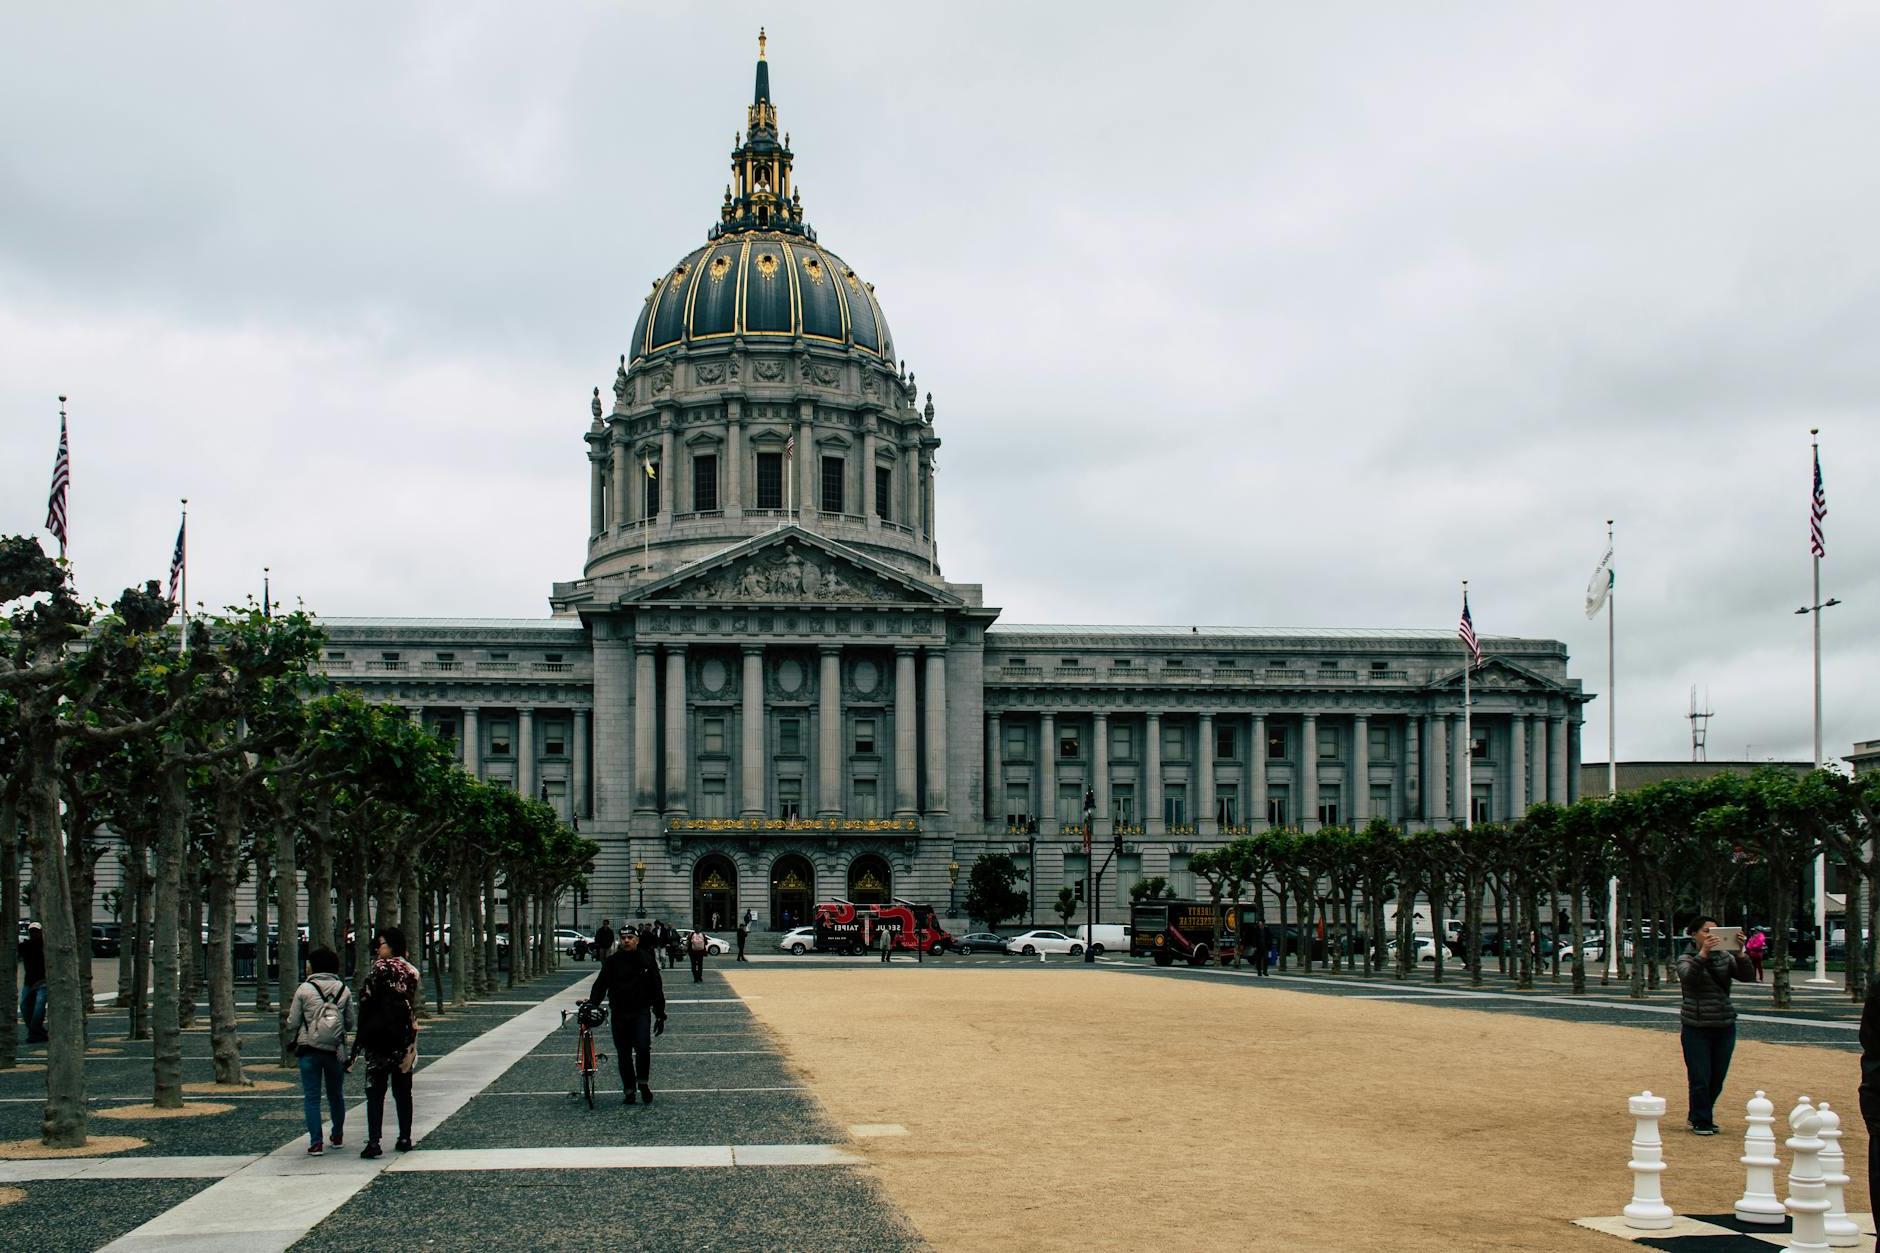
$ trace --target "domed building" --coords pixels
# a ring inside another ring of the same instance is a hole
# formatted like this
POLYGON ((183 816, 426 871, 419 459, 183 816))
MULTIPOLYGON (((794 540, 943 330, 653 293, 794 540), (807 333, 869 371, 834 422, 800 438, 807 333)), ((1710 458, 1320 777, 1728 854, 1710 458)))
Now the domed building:
POLYGON ((705 241, 652 279, 616 366, 611 404, 595 389, 586 434, 590 503, 587 558, 579 579, 553 585, 544 620, 329 618, 328 678, 400 706, 460 746, 467 770, 547 800, 601 846, 589 910, 725 929, 748 908, 771 929, 805 921, 818 900, 910 898, 956 920, 967 868, 984 852, 1011 853, 1029 869, 1037 908, 1095 869, 1099 917, 1122 918, 1132 882, 1159 875, 1192 892, 1192 853, 1266 826, 1361 825, 1375 817, 1414 827, 1517 816, 1533 803, 1577 796, 1582 693, 1559 641, 1486 637, 1469 737, 1463 739, 1461 647, 1447 630, 1027 626, 1000 624, 977 586, 941 576, 933 483, 936 408, 902 366, 874 287, 807 224, 760 39, 754 94, 731 156, 731 179, 705 241))

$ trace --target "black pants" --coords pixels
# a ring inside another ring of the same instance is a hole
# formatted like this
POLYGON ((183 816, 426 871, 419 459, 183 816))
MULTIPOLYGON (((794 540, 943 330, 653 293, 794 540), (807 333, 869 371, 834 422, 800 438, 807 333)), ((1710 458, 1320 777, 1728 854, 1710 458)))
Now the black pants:
POLYGON ((1859 1099, 1861 1115, 1868 1133, 1869 1143, 1867 1158, 1867 1173, 1870 1197, 1880 1196, 1880 1145, 1876 1145, 1876 1137, 1880 1137, 1880 1093, 1871 1097, 1863 1091, 1859 1099))
POLYGON ((1714 1106, 1723 1089, 1736 1039, 1735 1024, 1720 1027, 1681 1027, 1681 1042, 1689 1086, 1689 1121, 1694 1128, 1715 1125, 1714 1106))
POLYGON ((650 1075, 650 1052, 652 1037, 652 1015, 650 1009, 643 1009, 634 1013, 613 1016, 610 1021, 618 1068, 624 1091, 631 1092, 636 1086, 648 1084, 650 1075))
POLYGON ((702 952, 689 952, 691 967, 694 982, 702 982, 703 968, 706 954, 702 952))
POLYGON ((1252 957, 1256 975, 1261 976, 1266 976, 1268 972, 1268 951, 1265 942, 1258 942, 1253 945, 1252 957))
POLYGON ((378 1144, 381 1138, 385 1096, 388 1080, 393 1094, 400 1140, 410 1140, 413 1107, 412 1092, 412 1074, 399 1070, 395 1063, 382 1070, 368 1067, 367 1084, 367 1141, 372 1144, 378 1144))
POLYGON ((737 960, 742 961, 746 960, 745 952, 748 939, 748 933, 742 930, 737 933, 737 960))

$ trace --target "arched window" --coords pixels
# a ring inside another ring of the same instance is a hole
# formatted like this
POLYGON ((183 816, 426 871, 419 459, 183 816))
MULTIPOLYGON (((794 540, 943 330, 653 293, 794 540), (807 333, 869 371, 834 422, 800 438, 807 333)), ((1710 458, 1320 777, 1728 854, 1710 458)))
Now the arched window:
POLYGON ((849 867, 848 884, 848 899, 859 904, 886 904, 892 897, 892 871, 886 859, 876 854, 864 854, 855 858, 849 867))
POLYGON ((787 854, 777 858, 772 865, 770 877, 771 928, 780 931, 812 923, 815 900, 815 869, 807 858, 797 854, 787 854))
POLYGON ((723 854, 711 853, 700 858, 694 868, 694 910, 692 926, 709 931, 734 926, 737 920, 737 871, 734 863, 723 854))

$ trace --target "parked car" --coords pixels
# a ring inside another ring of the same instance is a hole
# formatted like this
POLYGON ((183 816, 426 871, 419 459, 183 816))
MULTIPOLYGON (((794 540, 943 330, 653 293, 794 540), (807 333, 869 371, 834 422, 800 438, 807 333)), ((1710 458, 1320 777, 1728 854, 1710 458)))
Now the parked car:
POLYGON ((792 928, 782 936, 777 946, 781 950, 800 956, 815 948, 815 927, 809 926, 792 928))
POLYGON ((553 942, 557 948, 576 960, 584 960, 593 942, 592 937, 572 928, 563 927, 554 929, 553 942))
MULTIPOLYGON (((1418 934, 1415 938, 1415 947, 1416 959, 1419 963, 1424 962, 1434 963, 1436 959, 1436 943, 1433 937, 1418 934)), ((1398 944, 1393 940, 1386 946, 1393 959, 1398 951, 1398 944)))
POLYGON ((1032 956, 1044 953, 1081 955, 1085 948, 1081 941, 1057 931, 1047 930, 1031 930, 1010 939, 1006 945, 1006 952, 1032 956))
POLYGON ((1130 948, 1130 927, 1122 924, 1095 924, 1094 931, 1090 924, 1079 924, 1074 937, 1081 942, 1088 944, 1097 955, 1113 950, 1127 954, 1130 948))
POLYGON ((1007 949, 1008 937, 992 932, 973 932, 953 937, 948 946, 955 954, 966 955, 988 952, 1005 953, 1007 949))
POLYGON ((93 923, 91 930, 91 946, 92 956, 96 958, 105 958, 118 956, 120 952, 122 928, 120 924, 115 922, 93 923))

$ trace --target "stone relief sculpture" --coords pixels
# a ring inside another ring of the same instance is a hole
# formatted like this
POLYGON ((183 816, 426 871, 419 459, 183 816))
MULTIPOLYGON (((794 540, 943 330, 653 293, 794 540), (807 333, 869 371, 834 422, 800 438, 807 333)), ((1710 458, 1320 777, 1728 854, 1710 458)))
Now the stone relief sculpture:
POLYGON ((782 361, 772 358, 759 358, 753 366, 755 376, 760 380, 770 382, 780 381, 784 374, 784 365, 782 361))
POLYGON ((669 391, 672 384, 672 375, 670 369, 663 368, 650 375, 650 394, 659 395, 669 391))
POLYGON ((723 382, 726 376, 725 362, 700 362, 695 367, 695 381, 700 384, 714 384, 723 382))
POLYGON ((840 570, 835 560, 818 551, 801 552, 795 543, 790 543, 755 554, 734 573, 728 571, 673 590, 676 598, 729 601, 895 602, 906 598, 901 590, 858 569, 840 570))

